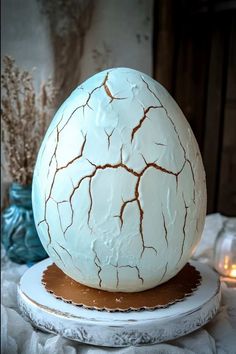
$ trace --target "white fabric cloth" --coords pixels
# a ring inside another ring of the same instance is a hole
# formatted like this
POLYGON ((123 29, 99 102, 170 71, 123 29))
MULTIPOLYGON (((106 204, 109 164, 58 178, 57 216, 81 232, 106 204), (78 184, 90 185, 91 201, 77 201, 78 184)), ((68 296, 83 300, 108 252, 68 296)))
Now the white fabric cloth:
MULTIPOLYGON (((2 291, 1 308, 2 324, 1 329, 2 333, 1 338, 1 354, 81 354, 104 354, 108 353, 131 354, 236 354, 236 288, 230 288, 224 283, 222 283, 222 302, 220 310, 216 317, 212 321, 202 328, 190 334, 170 342, 150 346, 121 348, 120 349, 96 347, 82 344, 65 339, 58 335, 48 334, 42 332, 32 327, 30 323, 25 321, 18 312, 16 300, 16 289, 18 281, 27 268, 25 265, 18 265, 10 261, 7 258, 2 248, 2 291)), ((207 216, 202 239, 194 255, 194 259, 212 264, 212 251, 215 238, 225 218, 218 213, 207 216)))

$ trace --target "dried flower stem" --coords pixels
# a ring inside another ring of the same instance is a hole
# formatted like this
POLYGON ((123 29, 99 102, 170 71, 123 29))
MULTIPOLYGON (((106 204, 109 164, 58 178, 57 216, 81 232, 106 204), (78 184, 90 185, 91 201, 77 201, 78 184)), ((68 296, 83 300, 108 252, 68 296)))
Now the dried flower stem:
POLYGON ((37 153, 43 136, 51 116, 56 92, 51 80, 42 85, 40 93, 36 95, 33 83, 32 74, 26 71, 22 71, 16 66, 15 61, 6 55, 3 60, 4 68, 2 76, 1 74, 2 96, 1 110, 2 118, 2 133, 1 138, 4 152, 5 166, 7 173, 12 180, 26 186, 32 182, 32 176, 37 153))

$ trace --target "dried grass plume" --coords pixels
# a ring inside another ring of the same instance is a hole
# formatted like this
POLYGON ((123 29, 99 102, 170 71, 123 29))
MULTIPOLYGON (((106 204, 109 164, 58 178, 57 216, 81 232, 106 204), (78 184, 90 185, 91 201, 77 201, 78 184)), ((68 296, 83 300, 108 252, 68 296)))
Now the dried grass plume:
POLYGON ((20 70, 15 63, 15 60, 6 55, 3 60, 3 72, 1 76, 2 96, 1 108, 2 122, 2 127, 1 138, 4 156, 4 169, 12 181, 25 185, 32 183, 32 176, 38 150, 52 114, 54 107, 54 103, 56 91, 51 80, 41 85, 40 94, 36 93, 33 83, 32 73, 20 70))

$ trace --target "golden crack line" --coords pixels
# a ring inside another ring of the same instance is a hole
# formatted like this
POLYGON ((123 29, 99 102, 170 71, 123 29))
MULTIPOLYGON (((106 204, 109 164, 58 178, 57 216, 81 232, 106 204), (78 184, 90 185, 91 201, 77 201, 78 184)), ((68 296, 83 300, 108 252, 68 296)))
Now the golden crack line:
POLYGON ((101 287, 102 281, 100 274, 102 270, 101 266, 97 263, 97 260, 100 264, 101 263, 99 258, 98 257, 97 253, 93 247, 92 251, 93 250, 95 256, 94 258, 94 262, 96 266, 98 269, 98 274, 97 272, 99 281, 99 287, 101 287))
POLYGON ((73 261, 73 258, 71 254, 69 253, 67 249, 57 242, 58 246, 64 250, 70 257, 73 261))
MULTIPOLYGON (((51 239, 50 228, 48 223, 46 219, 46 201, 45 199, 45 204, 44 215, 44 219, 42 219, 39 223, 38 221, 37 227, 39 227, 41 223, 46 223, 47 227, 47 230, 49 241, 47 245, 47 249, 51 243, 51 239)), ((46 196, 45 197, 46 199, 46 196)))
MULTIPOLYGON (((57 167, 54 174, 51 186, 48 197, 45 202, 45 215, 46 213, 47 205, 50 198, 52 198, 51 196, 53 187, 55 182, 56 176, 58 172, 66 168, 75 161, 80 159, 83 155, 84 150, 87 138, 87 134, 86 136, 85 134, 83 143, 81 147, 81 151, 80 154, 70 161, 65 165, 60 167, 60 168, 57 167)), ((56 150, 57 152, 57 148, 59 141, 59 134, 58 129, 57 127, 58 136, 56 148, 55 152, 56 150)), ((74 211, 70 199, 70 206, 73 214, 74 211)), ((64 232, 62 227, 62 231, 64 235, 65 238, 65 232, 66 232, 68 228, 68 226, 64 232)), ((57 159, 56 161, 56 165, 58 166, 57 159)), ((56 151, 55 153, 55 159, 56 157, 56 151)), ((73 222, 72 220, 72 223, 69 225, 71 226, 73 222)), ((57 203, 55 200, 54 201, 57 203)), ((58 212, 59 214, 59 211, 58 212)), ((46 220, 46 217, 45 218, 46 220)), ((49 226, 48 227, 49 229, 49 226)))
POLYGON ((52 196, 51 199, 55 202, 57 206, 57 210, 59 218, 60 227, 64 237, 65 239, 65 230, 64 232, 61 218, 59 207, 59 204, 68 203, 68 201, 66 200, 58 201, 60 202, 56 201, 52 196))
MULTIPOLYGON (((128 172, 132 174, 140 179, 144 173, 148 168, 152 167, 165 173, 173 175, 177 178, 178 174, 181 173, 182 170, 184 166, 184 164, 182 168, 179 172, 175 173, 164 168, 154 163, 147 163, 146 167, 139 173, 134 170, 126 165, 122 163, 119 163, 114 165, 110 164, 100 165, 96 165, 89 160, 87 158, 87 160, 91 165, 95 167, 94 171, 90 174, 83 177, 73 189, 73 190, 69 198, 69 202, 71 207, 72 213, 71 223, 66 227, 65 234, 69 228, 73 223, 74 209, 73 209, 71 201, 75 192, 79 189, 81 184, 84 180, 88 178, 91 179, 96 175, 97 171, 102 170, 104 170, 110 168, 114 169, 123 168, 128 172)), ((154 247, 145 246, 145 248, 152 248, 157 254, 157 252, 154 247)), ((142 205, 138 204, 139 210, 142 210, 141 206, 142 205)))
POLYGON ((58 215, 59 217, 59 221, 61 230, 64 236, 65 239, 65 237, 63 229, 61 217, 59 207, 59 203, 56 202, 58 215))
MULTIPOLYGON (((63 129, 64 129, 71 119, 74 114, 80 109, 83 108, 84 105, 83 105, 76 107, 69 116, 64 124, 59 131, 59 133, 61 133, 63 129)), ((57 126, 58 127, 61 122, 62 121, 60 121, 57 126)))
POLYGON ((182 167, 178 173, 176 175, 176 193, 178 190, 178 178, 179 176, 182 172, 186 164, 186 160, 185 160, 182 167))
POLYGON ((87 135, 85 135, 84 140, 82 145, 80 154, 75 157, 67 163, 67 164, 60 167, 56 169, 56 173, 58 173, 58 171, 60 171, 66 168, 70 165, 74 163, 76 161, 80 159, 83 155, 84 150, 87 138, 87 135))
POLYGON ((159 279, 159 283, 163 280, 167 272, 168 266, 168 262, 167 262, 165 267, 164 272, 160 280, 159 279))
POLYGON ((142 250, 140 257, 140 258, 142 257, 144 252, 146 248, 154 250, 157 255, 157 251, 154 247, 150 246, 146 246, 144 241, 143 228, 143 220, 144 212, 141 206, 141 204, 139 198, 139 186, 142 174, 141 174, 138 179, 135 188, 135 198, 139 209, 140 217, 139 231, 140 233, 142 244, 143 249, 142 250))
MULTIPOLYGON (((178 176, 182 171, 186 162, 183 165, 180 171, 176 172, 174 172, 154 163, 147 163, 145 168, 140 172, 137 172, 131 168, 126 165, 122 163, 114 164, 115 165, 110 164, 98 165, 93 164, 90 160, 87 159, 88 162, 98 170, 104 170, 110 168, 115 168, 113 169, 121 168, 125 169, 128 172, 132 174, 137 177, 138 177, 142 176, 147 169, 151 167, 155 168, 154 169, 162 171, 162 172, 176 176, 178 176)), ((89 177, 91 177, 91 175, 86 176, 89 177)))
POLYGON ((115 127, 109 135, 106 131, 107 130, 104 130, 107 137, 108 143, 108 151, 110 147, 110 140, 113 133, 115 129, 115 127))
MULTIPOLYGON (((135 191, 135 199, 137 203, 139 209, 140 217, 140 225, 139 229, 143 247, 141 255, 141 258, 145 250, 145 248, 149 249, 153 249, 157 255, 157 251, 154 247, 145 245, 143 231, 143 215, 144 213, 142 209, 141 204, 139 200, 139 194, 138 190, 140 181, 142 176, 147 169, 151 167, 152 167, 163 172, 171 174, 177 176, 178 172, 177 174, 167 170, 153 163, 148 163, 141 173, 138 173, 132 169, 131 169, 122 163, 121 163, 114 165, 108 164, 102 165, 98 165, 98 166, 94 164, 90 161, 88 160, 90 164, 94 166, 95 168, 93 172, 89 175, 85 176, 79 181, 78 185, 74 188, 72 193, 70 197, 70 203, 73 196, 75 192, 80 186, 83 180, 87 178, 91 179, 90 180, 94 177, 98 170, 104 170, 108 168, 112 168, 115 169, 120 168, 118 167, 123 168, 137 177, 138 177, 138 180, 136 184, 135 191)), ((71 226, 72 222, 70 225, 68 225, 67 229, 71 226)))
POLYGON ((70 115, 65 123, 60 130, 60 132, 62 131, 71 119, 72 117, 75 113, 76 112, 80 109, 82 108, 83 109, 83 113, 84 115, 84 111, 86 107, 86 106, 92 110, 94 110, 90 107, 89 102, 91 98, 93 93, 97 90, 103 86, 103 84, 99 85, 101 86, 96 87, 90 92, 88 92, 88 97, 85 102, 85 103, 75 108, 70 115))
POLYGON ((195 185, 195 178, 192 165, 189 159, 186 159, 186 160, 190 167, 193 181, 195 185))
POLYGON ((55 158, 56 164, 56 169, 58 165, 56 155, 58 147, 59 140, 59 136, 58 125, 56 128, 57 133, 56 136, 56 144, 54 149, 53 154, 49 162, 47 177, 49 176, 49 171, 50 171, 49 167, 51 166, 53 159, 54 158, 55 158))
POLYGON ((119 277, 118 268, 116 265, 116 288, 118 288, 119 284, 119 277))
POLYGON ((84 115, 84 110, 86 106, 90 108, 92 111, 93 109, 89 106, 89 102, 94 92, 99 89, 104 85, 102 83, 100 86, 96 87, 89 93, 87 94, 89 95, 84 105, 80 106, 83 107, 83 113, 84 115))
POLYGON ((173 175, 178 179, 178 176, 182 171, 186 163, 186 161, 184 161, 183 165, 179 171, 178 172, 174 172, 163 167, 157 164, 156 161, 150 163, 150 162, 148 163, 143 155, 141 154, 142 157, 146 165, 146 167, 137 175, 139 176, 143 174, 148 168, 152 167, 157 170, 159 170, 163 172, 168 174, 173 175))
MULTIPOLYGON (((88 160, 95 168, 95 169, 92 174, 84 177, 84 178, 88 178, 92 179, 94 177, 98 170, 103 170, 107 168, 118 168, 120 167, 125 169, 129 172, 133 174, 138 177, 138 180, 136 184, 135 191, 135 199, 137 203, 139 209, 140 217, 140 225, 139 229, 142 242, 143 250, 142 248, 141 256, 141 258, 146 248, 154 250, 157 255, 157 251, 154 247, 145 245, 143 231, 143 215, 144 213, 142 209, 141 204, 139 200, 139 191, 138 193, 139 184, 141 177, 146 170, 148 168, 152 166, 153 167, 153 164, 148 164, 141 173, 138 174, 138 173, 131 169, 130 169, 125 165, 121 163, 120 163, 116 165, 107 164, 99 166, 100 165, 97 166, 88 160)), ((158 166, 154 165, 159 171, 160 167, 161 166, 158 166)))
POLYGON ((165 173, 168 174, 176 176, 176 177, 181 173, 184 166, 183 166, 179 172, 174 172, 170 170, 168 170, 165 168, 161 166, 156 164, 157 163, 148 163, 145 169, 144 168, 142 175, 148 168, 153 167, 155 169, 165 173))
MULTIPOLYGON (((69 163, 69 164, 65 166, 63 166, 59 169, 58 168, 58 163, 56 158, 56 154, 58 146, 59 140, 59 135, 68 123, 75 112, 81 108, 83 108, 83 113, 86 106, 87 106, 91 109, 93 109, 89 106, 89 102, 93 93, 98 89, 102 87, 106 82, 108 78, 108 72, 105 78, 105 79, 101 85, 93 89, 88 95, 88 97, 85 103, 85 104, 82 105, 78 107, 76 107, 60 130, 59 129, 58 127, 61 122, 63 118, 63 114, 56 128, 57 132, 57 140, 55 148, 53 154, 49 163, 49 167, 51 165, 53 157, 55 157, 56 161, 56 166, 57 166, 53 179, 50 190, 49 195, 45 203, 45 209, 47 208, 47 204, 51 196, 52 190, 55 180, 57 172, 62 169, 68 167, 68 165, 78 159, 78 158, 82 156, 78 156, 70 162, 69 163)), ((74 212, 71 203, 70 203, 72 211, 72 216, 74 212)), ((86 136, 85 139, 82 149, 83 150, 86 140, 86 136)), ((44 221, 47 223, 48 231, 49 233, 49 226, 46 220, 44 221)), ((51 243, 50 233, 49 236, 50 241, 49 244, 51 243)), ((72 225, 73 221, 72 219, 72 223, 69 226, 70 227, 72 225)), ((65 231, 66 232, 68 228, 68 227, 67 227, 65 231)))
MULTIPOLYGON (((79 160, 83 155, 84 150, 87 139, 87 135, 84 136, 84 141, 82 145, 80 154, 70 161, 65 165, 61 167, 56 169, 55 174, 56 174, 63 169, 67 168, 70 165, 74 162, 79 160)), ((73 216, 70 224, 69 224, 65 230, 65 231, 62 230, 65 238, 65 234, 67 230, 73 223, 73 216)), ((72 214, 72 215, 74 214, 74 210, 72 206, 71 199, 71 197, 68 202, 69 202, 72 214)))
POLYGON ((123 143, 120 148, 120 162, 123 166, 123 143))
POLYGON ((195 187, 194 185, 193 192, 193 202, 195 205, 196 201, 196 194, 195 187))
POLYGON ((168 238, 167 235, 168 237, 167 230, 165 219, 164 213, 162 211, 163 223, 163 224, 165 232, 165 240, 168 248, 168 238))
POLYGON ((118 288, 119 284, 119 279, 118 266, 118 262, 116 265, 112 264, 110 265, 115 268, 116 268, 116 288, 118 288))
MULTIPOLYGON (((65 231, 66 234, 66 232, 73 223, 73 220, 74 210, 72 206, 72 201, 71 203, 74 193, 75 195, 76 190, 78 190, 79 189, 81 184, 85 179, 89 178, 90 180, 91 181, 93 177, 94 177, 98 170, 104 170, 107 168, 117 168, 121 166, 116 166, 109 164, 108 164, 101 166, 97 166, 91 162, 91 161, 87 159, 87 160, 91 165, 95 167, 94 171, 90 174, 83 177, 82 178, 78 183, 77 186, 74 187, 72 192, 69 198, 69 202, 71 206, 72 214, 72 218, 71 222, 67 227, 65 231)), ((90 213, 91 211, 91 205, 90 207, 90 213)), ((89 218, 88 219, 89 221, 89 218)))
POLYGON ((47 248, 48 248, 51 243, 52 239, 51 238, 50 228, 48 223, 46 219, 45 218, 45 222, 47 226, 47 230, 49 238, 49 243, 48 241, 47 248))
POLYGON ((92 178, 90 178, 89 181, 89 192, 90 204, 88 212, 87 224, 90 230, 92 231, 92 229, 90 225, 90 219, 91 213, 93 202, 91 188, 92 178))
MULTIPOLYGON (((138 173, 134 170, 126 165, 122 163, 115 164, 113 165, 108 163, 103 165, 97 165, 93 164, 90 160, 87 159, 87 160, 91 165, 95 167, 95 172, 96 174, 97 170, 104 170, 109 168, 114 169, 123 168, 128 172, 132 174, 137 177, 139 176, 139 173, 138 173)), ((93 175, 89 175, 88 177, 93 177, 93 175)))
POLYGON ((43 219, 37 223, 38 228, 44 221, 45 223, 45 219, 43 219))
MULTIPOLYGON (((187 160, 189 164, 192 172, 193 180, 195 186, 195 180, 192 165, 190 161, 190 160, 187 159, 186 155, 186 151, 181 141, 179 134, 175 125, 172 119, 169 115, 167 110, 162 103, 160 99, 156 95, 150 88, 148 84, 143 78, 141 75, 141 77, 142 81, 146 84, 147 88, 153 95, 158 101, 159 102, 161 106, 160 108, 163 108, 165 112, 168 119, 171 123, 177 136, 179 143, 183 151, 184 155, 185 163, 187 160)), ((195 199, 195 196, 194 197, 195 199)))
MULTIPOLYGON (((191 171, 194 185, 195 187, 195 179, 193 171, 193 168, 191 162, 186 156, 187 156, 186 151, 181 141, 179 134, 175 125, 172 119, 169 115, 167 110, 160 101, 159 99, 159 101, 161 104, 166 113, 167 116, 169 120, 172 124, 174 128, 176 134, 179 141, 179 143, 183 151, 185 161, 183 165, 184 168, 186 161, 187 162, 188 162, 190 166, 191 171)), ((183 168, 182 168, 181 173, 183 169, 183 168)))
POLYGON ((162 106, 150 106, 146 109, 144 109, 144 113, 137 126, 134 127, 131 134, 131 143, 132 143, 134 136, 141 127, 143 123, 147 117, 147 113, 152 109, 160 108, 162 106))
POLYGON ((189 159, 186 159, 186 160, 190 167, 191 172, 194 185, 193 192, 193 202, 195 205, 195 178, 192 165, 189 159))
POLYGON ((53 187, 55 182, 56 174, 56 172, 53 177, 53 178, 49 192, 49 194, 46 200, 45 205, 45 209, 48 202, 51 197, 53 187))
POLYGON ((178 262, 181 260, 183 253, 185 241, 186 236, 186 232, 185 229, 187 220, 188 208, 189 208, 186 204, 184 197, 184 194, 183 196, 182 194, 185 208, 185 214, 184 218, 183 231, 183 239, 181 247, 181 251, 180 256, 178 262))
MULTIPOLYGON (((37 226, 40 226, 41 223, 45 222, 46 218, 46 208, 44 208, 44 215, 43 219, 39 222, 38 222, 37 226)), ((46 203, 46 194, 45 197, 45 202, 43 203, 46 203)))
POLYGON ((38 221, 37 227, 41 226, 40 225, 40 224, 45 223, 47 227, 47 230, 49 241, 47 245, 47 249, 51 243, 51 239, 50 228, 48 223, 46 219, 41 220, 39 223, 38 221))
POLYGON ((139 266, 124 265, 118 267, 120 268, 124 268, 128 267, 134 269, 136 269, 138 274, 138 278, 142 281, 142 285, 144 283, 144 279, 141 277, 139 268, 137 267, 139 266))
MULTIPOLYGON (((56 127, 56 128, 55 128, 49 133, 51 134, 49 134, 47 139, 49 139, 52 134, 54 133, 55 129, 56 129, 57 133, 57 139, 54 151, 52 156, 49 162, 49 166, 51 165, 53 158, 56 152, 57 146, 59 139, 59 134, 60 132, 58 130, 58 125, 60 124, 64 117, 64 110, 62 114, 62 115, 56 127)), ((42 156, 44 154, 46 146, 48 145, 46 143, 42 152, 42 156)), ((48 172, 47 177, 49 173, 50 172, 48 172)))
MULTIPOLYGON (((56 156, 58 146, 59 142, 59 135, 58 126, 57 128, 57 140, 55 149, 53 155, 55 157, 56 163, 56 168, 53 178, 49 192, 49 194, 45 202, 45 210, 46 208, 46 206, 51 196, 52 191, 55 181, 57 170, 58 164, 56 156)), ((46 210, 44 211, 46 212, 46 210)))
MULTIPOLYGON (((88 93, 88 97, 85 103, 82 105, 76 108, 72 113, 66 123, 66 125, 76 111, 81 108, 83 108, 83 113, 84 115, 84 110, 86 107, 86 106, 90 108, 92 110, 94 110, 90 107, 89 102, 94 92, 99 89, 105 85, 108 77, 109 71, 106 75, 106 76, 104 80, 101 85, 100 85, 96 87, 90 92, 88 93)), ((63 125, 63 127, 62 130, 64 127, 63 125)))
MULTIPOLYGON (((89 102, 94 92, 102 87, 103 87, 105 80, 104 80, 100 86, 96 87, 90 92, 88 92, 88 97, 85 102, 85 103, 75 108, 68 118, 67 120, 60 130, 60 132, 63 130, 70 120, 75 113, 77 111, 82 108, 83 109, 83 113, 84 115, 84 111, 86 107, 86 106, 92 110, 94 110, 90 107, 89 102)), ((60 123, 59 121, 58 126, 60 123)), ((107 74, 108 76, 108 73, 107 74)))
MULTIPOLYGON (((121 148, 121 162, 117 164, 113 165, 112 164, 98 165, 98 166, 93 163, 89 160, 87 158, 87 160, 91 165, 95 167, 94 171, 90 174, 83 177, 73 189, 73 190, 69 198, 69 202, 71 207, 72 213, 71 222, 67 227, 65 231, 66 234, 66 232, 73 223, 74 210, 73 209, 72 204, 71 202, 74 194, 81 184, 84 179, 89 178, 90 180, 94 177, 98 170, 104 170, 108 168, 112 168, 115 169, 119 168, 123 168, 130 173, 137 177, 138 177, 137 185, 138 187, 139 183, 141 177, 148 168, 152 167, 165 173, 173 175, 177 178, 179 173, 181 173, 181 172, 184 167, 184 164, 181 170, 179 172, 175 173, 166 169, 161 166, 160 166, 155 163, 147 163, 145 159, 144 159, 146 163, 146 167, 139 173, 134 170, 126 165, 122 163, 122 146, 121 148)), ((149 248, 154 250, 157 254, 156 248, 149 246, 145 246, 143 237, 142 224, 143 223, 140 223, 140 229, 143 246, 143 250, 141 256, 142 256, 145 249, 145 248, 149 248)), ((136 189, 136 194, 135 198, 137 202, 140 213, 140 217, 142 222, 143 211, 141 207, 140 201, 137 198, 138 192, 136 189)), ((90 207, 90 211, 91 213, 91 209, 90 207)), ((91 216, 89 216, 88 221, 90 217, 91 216)))
MULTIPOLYGON (((148 163, 143 154, 141 152, 140 154, 142 157, 147 167, 148 163)), ((156 159, 154 162, 155 165, 156 161, 156 159)))
POLYGON ((161 101, 157 96, 151 89, 146 81, 141 76, 142 81, 146 84, 147 88, 153 95, 158 101, 160 105, 161 106, 158 108, 163 108, 169 121, 170 121, 173 127, 176 134, 181 147, 184 153, 184 158, 186 158, 186 153, 185 148, 184 148, 180 138, 179 134, 175 125, 172 119, 169 115, 167 110, 164 106, 161 101))
POLYGON ((62 259, 58 252, 56 250, 52 245, 51 247, 53 250, 57 255, 65 267, 65 264, 62 259))
POLYGON ((118 215, 113 216, 115 217, 119 217, 120 219, 121 225, 120 229, 122 229, 123 225, 123 215, 125 208, 127 205, 128 204, 136 201, 136 200, 134 197, 133 199, 125 201, 123 201, 123 203, 120 209, 120 214, 118 215))
MULTIPOLYGON (((88 162, 95 167, 95 169, 92 173, 81 178, 75 187, 73 187, 73 190, 69 198, 69 203, 71 207, 72 213, 71 223, 68 225, 65 231, 66 234, 66 232, 73 223, 74 210, 72 204, 72 199, 77 189, 78 190, 80 188, 81 184, 85 179, 89 178, 91 180, 92 177, 94 177, 98 169, 96 165, 95 165, 90 161, 87 159, 88 162)), ((105 169, 104 167, 103 169, 105 169)))
POLYGON ((139 198, 139 194, 138 197, 136 194, 136 201, 139 209, 140 217, 139 230, 141 238, 142 244, 142 249, 143 247, 141 254, 141 258, 144 252, 145 248, 145 247, 143 231, 143 217, 144 213, 142 209, 141 204, 138 198, 139 198))
POLYGON ((109 104, 110 103, 114 100, 123 100, 127 98, 125 97, 126 98, 121 98, 113 96, 107 84, 109 73, 108 71, 102 85, 103 86, 105 91, 107 95, 110 99, 110 100, 109 104))
MULTIPOLYGON (((48 229, 48 233, 49 231, 49 225, 46 219, 46 212, 48 203, 51 198, 51 195, 54 184, 55 183, 56 173, 55 173, 53 177, 53 180, 51 185, 49 194, 45 202, 45 222, 47 223, 48 229)), ((50 237, 50 241, 49 245, 51 243, 51 239, 50 237)))
POLYGON ((72 204, 72 199, 76 191, 77 190, 79 189, 81 184, 86 178, 90 178, 92 176, 90 175, 86 176, 85 176, 78 182, 77 186, 74 187, 72 192, 69 198, 69 201, 68 201, 70 205, 72 213, 71 217, 71 221, 70 224, 66 227, 65 232, 65 234, 72 225, 73 223, 74 214, 74 210, 72 204))

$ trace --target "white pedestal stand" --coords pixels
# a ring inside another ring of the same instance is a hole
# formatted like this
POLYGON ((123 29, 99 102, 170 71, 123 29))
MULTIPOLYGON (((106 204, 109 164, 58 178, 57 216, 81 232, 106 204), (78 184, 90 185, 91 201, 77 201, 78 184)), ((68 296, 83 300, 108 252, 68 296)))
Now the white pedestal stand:
POLYGON ((219 308, 220 300, 220 285, 218 275, 206 265, 196 262, 190 262, 196 269, 200 271, 202 278, 201 284, 193 294, 183 300, 163 309, 159 309, 150 311, 130 312, 122 313, 114 312, 112 313, 81 308, 57 299, 51 294, 47 292, 41 282, 41 278, 44 271, 52 261, 47 259, 28 269, 21 279, 18 289, 18 301, 22 314, 29 319, 36 327, 49 332, 58 333, 67 338, 89 344, 102 346, 121 347, 135 345, 144 345, 158 343, 176 338, 189 333, 204 325, 213 318, 219 308))

